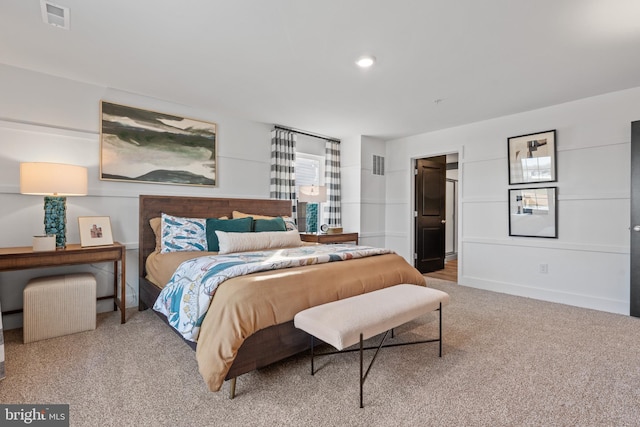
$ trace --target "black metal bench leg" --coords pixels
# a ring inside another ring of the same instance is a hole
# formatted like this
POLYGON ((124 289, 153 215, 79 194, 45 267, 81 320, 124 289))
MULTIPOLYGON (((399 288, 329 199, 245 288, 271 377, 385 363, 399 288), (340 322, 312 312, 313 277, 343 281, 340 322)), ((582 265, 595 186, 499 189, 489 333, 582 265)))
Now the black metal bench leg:
POLYGON ((442 304, 440 301, 439 306, 439 357, 442 357, 442 304))
POLYGON ((311 375, 313 376, 315 372, 314 371, 314 337, 315 336, 311 335, 311 375))
POLYGON ((363 349, 364 351, 363 342, 363 333, 360 334, 360 397, 360 408, 363 408, 363 385, 377 357, 379 352, 383 345, 390 331, 388 329, 383 336, 370 362, 366 371, 364 373, 363 362, 363 349))
POLYGON ((363 335, 364 334, 360 333, 360 352, 359 350, 360 356, 360 408, 363 408, 363 386, 364 382, 363 367, 363 335))

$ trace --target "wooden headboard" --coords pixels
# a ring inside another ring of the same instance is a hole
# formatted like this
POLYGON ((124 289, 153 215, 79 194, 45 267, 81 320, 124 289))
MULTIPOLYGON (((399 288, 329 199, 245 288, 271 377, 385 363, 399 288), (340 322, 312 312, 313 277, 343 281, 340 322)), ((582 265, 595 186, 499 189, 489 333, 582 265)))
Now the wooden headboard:
POLYGON ((231 218, 234 210, 246 213, 273 216, 290 216, 292 209, 291 201, 287 200, 257 199, 211 198, 196 197, 139 195, 139 277, 146 277, 145 261, 148 255, 155 250, 155 237, 148 220, 156 217, 160 217, 162 213, 177 216, 195 218, 216 218, 224 216, 231 218))

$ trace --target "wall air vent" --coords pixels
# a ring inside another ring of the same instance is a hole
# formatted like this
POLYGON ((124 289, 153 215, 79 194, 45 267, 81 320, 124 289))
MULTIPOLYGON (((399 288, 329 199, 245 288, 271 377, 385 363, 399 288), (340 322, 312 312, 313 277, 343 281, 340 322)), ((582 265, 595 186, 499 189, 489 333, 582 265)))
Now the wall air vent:
POLYGON ((49 24, 56 27, 68 30, 69 28, 69 8, 53 4, 45 0, 41 0, 41 10, 42 18, 44 23, 49 24))
POLYGON ((373 155, 373 166, 372 170, 374 175, 384 175, 384 157, 376 155, 373 155))

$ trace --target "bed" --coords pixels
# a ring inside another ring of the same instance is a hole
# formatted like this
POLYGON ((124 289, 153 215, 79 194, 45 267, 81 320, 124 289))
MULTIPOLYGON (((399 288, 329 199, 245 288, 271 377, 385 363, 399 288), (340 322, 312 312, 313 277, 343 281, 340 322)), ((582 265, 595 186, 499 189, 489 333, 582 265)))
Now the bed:
MULTIPOLYGON (((253 273, 248 279, 274 284, 269 288, 276 292, 286 292, 287 282, 314 282, 314 288, 309 288, 309 297, 298 295, 296 302, 301 307, 288 307, 267 321, 271 325, 264 327, 258 325, 256 330, 243 331, 239 347, 224 350, 233 352, 233 357, 228 357, 223 361, 217 360, 221 351, 208 341, 199 338, 198 344, 185 340, 196 351, 200 372, 211 391, 218 391, 225 380, 233 380, 231 388, 235 389, 235 377, 297 354, 309 348, 310 339, 307 334, 293 326, 293 316, 304 304, 304 308, 401 283, 412 283, 425 286, 425 278, 397 254, 378 255, 377 260, 365 259, 355 259, 344 262, 289 268, 284 275, 272 272, 253 273), (358 264, 364 269, 362 277, 348 279, 350 283, 341 283, 358 264), (319 295, 315 286, 332 286, 319 295)), ((209 218, 232 217, 233 211, 237 211, 274 217, 291 215, 291 202, 283 200, 243 199, 140 195, 139 203, 139 310, 151 308, 160 295, 162 284, 154 284, 147 275, 146 260, 156 250, 156 236, 150 225, 150 220, 164 214, 194 218, 209 218)), ((202 324, 201 338, 207 326, 214 322, 219 313, 216 303, 239 289, 247 290, 248 285, 237 283, 243 278, 233 278, 220 285, 211 303, 211 307, 202 324)), ((281 299, 270 294, 259 298, 281 299)), ((157 313, 162 320, 168 322, 164 315, 157 313)))

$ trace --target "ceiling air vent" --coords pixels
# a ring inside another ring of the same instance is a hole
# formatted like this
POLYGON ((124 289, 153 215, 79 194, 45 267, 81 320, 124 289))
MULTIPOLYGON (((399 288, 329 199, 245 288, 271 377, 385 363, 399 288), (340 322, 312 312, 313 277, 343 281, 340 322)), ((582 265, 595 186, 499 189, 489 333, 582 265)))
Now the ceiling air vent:
POLYGON ((59 28, 62 28, 68 30, 69 28, 69 8, 53 4, 45 0, 41 0, 41 10, 43 22, 59 28))
POLYGON ((376 155, 373 155, 373 166, 372 170, 374 175, 384 175, 384 157, 376 155))

